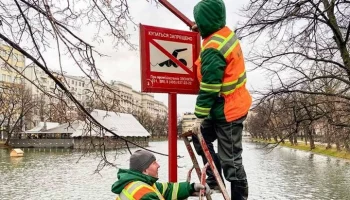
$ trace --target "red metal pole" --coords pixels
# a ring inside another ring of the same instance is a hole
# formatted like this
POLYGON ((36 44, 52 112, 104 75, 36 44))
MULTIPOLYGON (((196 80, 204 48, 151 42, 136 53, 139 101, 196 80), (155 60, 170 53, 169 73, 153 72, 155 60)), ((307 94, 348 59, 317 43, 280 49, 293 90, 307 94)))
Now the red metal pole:
MULTIPOLYGON (((169 146, 169 161, 168 159, 169 167, 169 181, 172 182, 177 182, 177 98, 176 93, 169 93, 168 96, 168 103, 169 111, 168 116, 169 122, 169 129, 168 127, 169 136, 168 140, 169 146)), ((191 28, 195 23, 188 18, 170 3, 169 1, 165 0, 157 0, 176 16, 181 20, 188 26, 191 28)), ((198 38, 198 42, 200 46, 200 38, 198 38)), ((200 48, 199 47, 198 50, 198 54, 200 50, 200 48)))
POLYGON ((176 93, 169 93, 168 96, 168 105, 169 109, 168 118, 169 119, 168 123, 169 125, 168 129, 169 135, 168 140, 169 148, 168 146, 169 154, 169 161, 168 159, 169 167, 169 181, 172 182, 177 182, 177 97, 176 93))
POLYGON ((188 18, 176 8, 170 3, 168 2, 170 1, 164 0, 159 0, 159 2, 169 10, 176 16, 181 20, 188 26, 191 28, 194 24, 195 23, 188 18))

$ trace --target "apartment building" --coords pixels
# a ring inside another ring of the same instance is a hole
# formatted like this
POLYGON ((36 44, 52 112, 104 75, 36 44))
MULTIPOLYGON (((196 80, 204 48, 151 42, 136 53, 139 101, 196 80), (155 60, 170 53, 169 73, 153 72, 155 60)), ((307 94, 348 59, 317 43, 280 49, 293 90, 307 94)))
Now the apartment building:
POLYGON ((166 106, 161 102, 154 99, 154 95, 152 94, 146 93, 142 93, 142 108, 152 115, 155 116, 159 115, 162 116, 166 115, 168 110, 166 106))
POLYGON ((132 86, 128 84, 118 81, 113 81, 109 84, 108 84, 109 86, 115 89, 116 89, 117 97, 119 100, 120 111, 126 113, 130 113, 134 110, 137 105, 134 102, 135 99, 134 98, 132 86))
MULTIPOLYGON (((0 42, 0 91, 2 94, 2 103, 6 102, 13 101, 13 94, 17 92, 17 94, 22 91, 24 81, 23 77, 19 74, 24 71, 25 61, 25 57, 18 51, 9 46, 4 44, 0 42), (4 92, 5 88, 8 88, 13 92, 5 91, 4 92)), ((12 104, 12 106, 17 106, 12 108, 14 112, 11 118, 10 124, 18 118, 20 114, 19 113, 20 111, 19 104, 12 104)), ((6 105, 0 105, 0 121, 3 121, 3 117, 6 115, 5 113, 9 114, 6 105)), ((5 123, 0 124, 0 139, 4 139, 5 129, 5 123)))
POLYGON ((0 43, 0 82, 3 83, 15 83, 19 84, 23 83, 23 77, 18 73, 22 73, 24 70, 25 62, 25 58, 21 53, 9 46, 0 43), (13 65, 15 69, 11 68, 8 64, 13 65), (4 61, 5 60, 9 63, 7 64, 5 61, 4 61))
MULTIPOLYGON (((64 73, 62 77, 61 72, 52 71, 55 76, 59 78, 80 103, 89 108, 101 106, 97 103, 104 101, 103 106, 110 105, 110 110, 115 110, 119 112, 128 113, 144 110, 148 112, 153 116, 163 115, 163 116, 167 114, 167 107, 162 102, 155 100, 153 95, 151 94, 142 93, 133 89, 131 85, 118 81, 112 81, 109 83, 99 81, 93 81, 86 77, 78 76, 74 76, 64 73)), ((55 96, 62 94, 61 98, 65 99, 70 108, 71 106, 70 112, 76 111, 74 103, 68 99, 56 85, 54 81, 45 74, 40 68, 33 66, 28 66, 26 70, 26 76, 34 83, 39 86, 42 90, 31 84, 27 81, 27 86, 31 89, 34 98, 39 99, 47 105, 54 103, 58 103, 58 98, 50 98, 44 95, 43 94, 42 89, 46 92, 55 96)), ((40 112, 38 108, 34 113, 38 116, 40 112)), ((38 122, 40 121, 37 116, 34 121, 38 122)), ((103 110, 103 107, 99 108, 103 110)))

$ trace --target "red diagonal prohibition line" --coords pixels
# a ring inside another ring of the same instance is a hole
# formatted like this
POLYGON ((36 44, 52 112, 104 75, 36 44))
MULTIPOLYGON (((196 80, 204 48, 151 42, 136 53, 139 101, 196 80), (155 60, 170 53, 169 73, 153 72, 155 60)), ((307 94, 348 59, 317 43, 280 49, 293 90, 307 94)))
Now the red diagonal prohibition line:
POLYGON ((155 41, 151 39, 150 42, 152 44, 159 50, 163 53, 174 62, 189 74, 190 74, 194 73, 186 66, 181 62, 178 60, 171 54, 156 42, 155 41))

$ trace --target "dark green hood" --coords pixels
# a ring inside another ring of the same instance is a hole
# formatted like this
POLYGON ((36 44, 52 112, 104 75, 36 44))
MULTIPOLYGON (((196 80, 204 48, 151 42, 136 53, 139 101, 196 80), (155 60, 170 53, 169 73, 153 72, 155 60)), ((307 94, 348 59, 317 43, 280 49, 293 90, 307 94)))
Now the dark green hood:
POLYGON ((117 174, 118 181, 115 182, 112 186, 111 191, 116 194, 120 194, 121 192, 128 183, 135 181, 141 181, 150 185, 152 185, 159 179, 141 173, 137 171, 130 170, 124 169, 119 169, 118 173, 117 174))
POLYGON ((196 23, 199 31, 202 37, 205 38, 224 27, 226 24, 226 11, 224 2, 221 0, 201 0, 194 8, 194 12, 193 10, 195 21, 196 23))

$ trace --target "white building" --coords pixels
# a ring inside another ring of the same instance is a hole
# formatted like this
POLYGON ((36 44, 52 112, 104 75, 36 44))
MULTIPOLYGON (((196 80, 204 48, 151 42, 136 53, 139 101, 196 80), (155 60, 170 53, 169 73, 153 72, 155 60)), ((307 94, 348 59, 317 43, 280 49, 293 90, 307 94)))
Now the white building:
POLYGON ((154 99, 154 95, 152 94, 146 93, 142 93, 142 108, 149 113, 154 116, 161 115, 159 116, 163 116, 167 114, 167 110, 168 110, 166 106, 161 102, 154 99))
MULTIPOLYGON (((167 114, 167 107, 162 102, 155 100, 153 94, 143 93, 134 90, 131 85, 118 81, 112 81, 109 83, 98 81, 93 81, 86 77, 69 75, 65 73, 58 72, 52 71, 55 76, 60 80, 82 105, 89 108, 95 109, 96 107, 102 109, 101 106, 110 105, 109 109, 119 112, 126 113, 131 113, 134 111, 140 111, 144 110, 154 116, 162 115, 163 116, 167 114), (98 102, 103 102, 103 104, 99 105, 98 102)), ((77 115, 77 110, 73 102, 67 98, 52 79, 45 74, 40 68, 33 66, 28 66, 25 72, 26 76, 31 80, 26 82, 27 87, 31 90, 34 98, 43 102, 46 106, 50 106, 59 102, 59 98, 51 98, 46 95, 43 95, 43 91, 54 96, 64 99, 69 107, 71 115, 73 116, 77 115), (30 82, 35 83, 41 89, 39 89, 30 82)), ((33 120, 37 123, 47 119, 39 119, 40 110, 38 107, 34 112, 33 120)))

